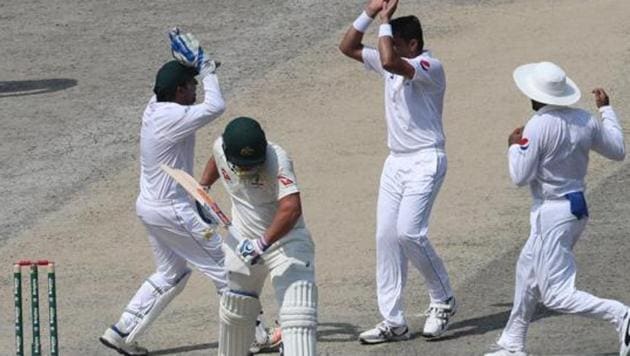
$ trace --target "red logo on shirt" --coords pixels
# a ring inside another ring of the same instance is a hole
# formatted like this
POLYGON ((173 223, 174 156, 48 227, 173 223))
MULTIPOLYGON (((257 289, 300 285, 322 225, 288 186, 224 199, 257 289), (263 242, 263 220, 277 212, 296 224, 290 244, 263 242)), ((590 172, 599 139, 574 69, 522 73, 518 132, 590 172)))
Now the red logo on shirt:
POLYGON ((523 137, 518 143, 520 145, 520 149, 523 150, 527 150, 527 149, 529 146, 529 141, 528 139, 523 137))
POLYGON ((428 71, 430 67, 430 62, 424 59, 421 59, 420 62, 420 66, 426 71, 428 71))
POLYGON ((290 185, 294 183, 291 179, 285 176, 279 175, 277 178, 285 187, 290 185))
POLYGON ((231 180, 230 176, 228 174, 225 169, 222 168, 221 171, 223 177, 225 181, 230 182, 231 180))

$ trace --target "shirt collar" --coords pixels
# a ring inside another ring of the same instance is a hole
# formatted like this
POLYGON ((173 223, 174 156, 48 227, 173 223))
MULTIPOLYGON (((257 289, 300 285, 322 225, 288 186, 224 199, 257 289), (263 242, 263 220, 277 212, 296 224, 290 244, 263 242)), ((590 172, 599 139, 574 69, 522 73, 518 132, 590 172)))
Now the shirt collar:
POLYGON ((546 105, 535 112, 537 115, 541 115, 548 112, 561 109, 566 108, 566 106, 550 105, 546 105))

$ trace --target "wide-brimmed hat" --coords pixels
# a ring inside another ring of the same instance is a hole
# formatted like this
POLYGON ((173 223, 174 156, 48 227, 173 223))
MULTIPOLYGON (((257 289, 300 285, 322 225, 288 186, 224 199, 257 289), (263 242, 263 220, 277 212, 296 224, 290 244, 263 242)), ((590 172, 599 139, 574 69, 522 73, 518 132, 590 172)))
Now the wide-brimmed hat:
POLYGON ((513 77, 517 86, 527 97, 541 103, 554 105, 567 106, 575 103, 581 98, 581 93, 578 87, 565 73, 558 65, 550 62, 541 62, 522 65, 514 70, 513 77))

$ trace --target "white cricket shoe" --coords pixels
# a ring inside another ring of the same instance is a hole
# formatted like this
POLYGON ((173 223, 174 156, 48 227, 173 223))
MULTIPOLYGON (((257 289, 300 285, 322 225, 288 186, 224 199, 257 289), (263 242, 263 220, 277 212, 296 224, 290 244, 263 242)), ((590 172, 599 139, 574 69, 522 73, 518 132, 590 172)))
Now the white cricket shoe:
POLYGON ((127 343, 121 335, 110 327, 105 332, 99 339, 104 345, 117 351, 117 352, 126 356, 144 356, 148 355, 148 349, 138 346, 136 342, 131 343, 127 343))
POLYGON ((455 297, 452 297, 444 303, 431 303, 425 314, 427 318, 423 329, 422 336, 429 338, 435 338, 441 336, 448 328, 450 318, 457 312, 457 307, 455 297))
POLYGON ((620 349, 619 356, 626 356, 630 355, 630 308, 626 313, 624 317, 622 322, 621 331, 619 336, 620 344, 620 349))
POLYGON ((508 350, 497 344, 494 344, 491 348, 489 352, 485 353, 484 356, 527 356, 527 353, 523 351, 512 351, 508 350))
POLYGON ((266 328, 263 323, 259 323, 256 328, 256 335, 255 340, 250 347, 249 351, 250 355, 261 353, 265 353, 278 352, 282 345, 282 334, 280 326, 266 328))
POLYGON ((393 341, 398 341, 405 340, 409 339, 408 327, 405 325, 397 327, 392 327, 388 325, 383 321, 374 328, 364 332, 359 335, 359 339, 360 343, 365 344, 375 344, 393 341))

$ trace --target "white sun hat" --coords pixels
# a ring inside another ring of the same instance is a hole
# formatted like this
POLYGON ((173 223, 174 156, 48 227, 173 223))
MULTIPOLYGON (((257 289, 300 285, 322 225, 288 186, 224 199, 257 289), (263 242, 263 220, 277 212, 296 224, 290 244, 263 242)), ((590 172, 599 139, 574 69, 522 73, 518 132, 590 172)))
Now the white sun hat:
POLYGON ((518 88, 529 98, 541 103, 553 105, 566 106, 576 103, 581 98, 581 92, 577 85, 572 81, 558 65, 550 62, 541 62, 522 65, 514 70, 513 77, 518 88))

